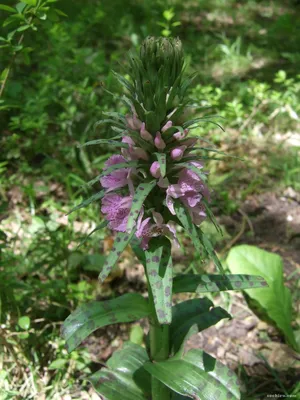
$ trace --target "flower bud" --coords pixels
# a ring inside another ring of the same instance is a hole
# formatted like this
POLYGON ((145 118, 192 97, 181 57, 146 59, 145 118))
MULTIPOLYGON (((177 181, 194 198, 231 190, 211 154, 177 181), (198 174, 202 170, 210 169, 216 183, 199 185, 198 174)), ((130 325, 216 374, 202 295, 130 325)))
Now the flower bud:
POLYGON ((171 157, 172 159, 177 161, 181 159, 187 147, 185 146, 181 146, 176 148, 175 148, 171 150, 171 157))
POLYGON ((181 140, 185 138, 188 134, 189 130, 188 129, 184 129, 184 131, 182 132, 179 131, 174 134, 173 133, 173 137, 177 140, 181 140))
POLYGON ((171 127, 172 127, 172 123, 173 124, 171 120, 170 120, 162 127, 161 132, 165 132, 167 130, 171 127))
POLYGON ((150 168, 150 172, 152 176, 156 178, 160 178, 161 174, 159 163, 156 161, 154 162, 153 162, 150 168))
POLYGON ((151 142, 153 142, 153 138, 151 134, 145 129, 145 123, 143 122, 141 126, 140 133, 141 137, 145 140, 151 142))
POLYGON ((161 136, 161 133, 159 132, 157 132, 154 141, 155 146, 159 149, 162 150, 166 147, 166 145, 164 141, 161 136))

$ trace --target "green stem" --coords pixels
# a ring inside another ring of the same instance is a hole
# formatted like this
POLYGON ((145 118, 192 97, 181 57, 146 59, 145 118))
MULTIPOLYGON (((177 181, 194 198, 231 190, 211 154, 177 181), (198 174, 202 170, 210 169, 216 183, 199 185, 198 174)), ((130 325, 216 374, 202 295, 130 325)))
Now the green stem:
MULTIPOLYGON (((150 357, 153 362, 158 361, 163 361, 168 359, 170 350, 169 333, 169 325, 161 325, 157 320, 153 297, 150 285, 148 280, 148 285, 149 301, 152 312, 152 316, 149 318, 150 328, 149 336, 150 350, 150 357)), ((152 400, 170 400, 170 396, 171 394, 169 388, 157 379, 152 376, 151 384, 152 400)))

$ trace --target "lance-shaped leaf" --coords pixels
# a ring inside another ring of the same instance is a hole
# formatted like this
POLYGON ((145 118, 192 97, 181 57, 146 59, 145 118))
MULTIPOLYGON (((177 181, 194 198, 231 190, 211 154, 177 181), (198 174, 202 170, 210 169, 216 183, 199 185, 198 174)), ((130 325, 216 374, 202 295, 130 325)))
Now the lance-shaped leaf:
POLYGON ((210 327, 224 318, 231 318, 230 314, 220 307, 213 307, 213 303, 206 298, 196 298, 179 303, 172 308, 172 321, 170 329, 171 339, 171 343, 174 353, 177 353, 185 342, 190 336, 210 327))
POLYGON ((144 363, 149 360, 146 350, 140 346, 127 341, 124 345, 123 349, 116 351, 107 363, 107 368, 103 368, 94 374, 88 379, 92 384, 95 390, 102 396, 110 400, 145 400, 151 397, 151 376, 143 367, 144 363))
POLYGON ((157 318, 160 324, 170 324, 172 315, 171 309, 172 307, 172 269, 171 246, 170 242, 164 238, 155 238, 150 241, 149 249, 145 251, 146 259, 146 269, 150 285, 154 300, 154 302, 157 318))
POLYGON ((127 143, 122 143, 124 142, 108 139, 95 139, 97 140, 92 140, 85 143, 77 147, 79 147, 80 148, 93 145, 104 144, 115 147, 126 148, 128 148, 129 147, 127 143))
POLYGON ((200 254, 203 253, 203 248, 197 232, 196 227, 193 223, 190 215, 184 206, 179 200, 175 200, 174 203, 174 208, 177 216, 183 227, 188 234, 191 238, 194 245, 196 249, 200 254))
POLYGON ((119 169, 134 167, 136 167, 140 164, 136 161, 129 161, 131 162, 115 164, 108 167, 101 172, 98 176, 91 180, 85 185, 87 186, 91 186, 95 184, 97 182, 103 177, 106 176, 119 169))
POLYGON ((160 168, 160 172, 162 176, 163 177, 164 177, 166 173, 166 154, 164 153, 155 153, 155 155, 158 161, 160 168))
POLYGON ((174 391, 184 396, 197 400, 240 400, 239 383, 235 373, 206 353, 197 349, 192 349, 184 355, 172 357, 166 361, 156 362, 154 363, 146 362, 143 367, 154 377, 159 380, 174 391))
POLYGON ((183 293, 185 292, 198 293, 215 292, 231 290, 238 290, 252 288, 260 288, 268 286, 267 282, 265 281, 263 277, 254 275, 247 275, 237 274, 233 275, 229 274, 221 275, 205 275, 186 274, 182 275, 179 275, 174 278, 173 285, 173 293, 183 293))
POLYGON ((99 279, 103 282, 107 277, 125 249, 126 248, 135 232, 134 228, 130 234, 122 232, 118 232, 115 239, 113 246, 109 254, 106 259, 106 261, 102 270, 99 275, 99 279))
POLYGON ((212 244, 208 238, 202 231, 199 227, 197 228, 196 228, 201 243, 205 250, 207 254, 212 260, 219 271, 223 274, 224 274, 224 270, 222 265, 218 257, 215 252, 212 244))
POLYGON ((208 203, 206 199, 203 197, 201 200, 203 203, 204 204, 206 213, 208 217, 215 227, 218 233, 219 232, 223 237, 223 233, 222 230, 217 222, 213 213, 210 208, 208 203))
POLYGON ((64 321, 61 332, 62 336, 66 341, 66 346, 69 353, 76 348, 86 337, 99 328, 112 324, 123 322, 131 322, 145 317, 149 315, 149 309, 147 300, 143 298, 140 294, 134 293, 128 293, 120 297, 102 302, 98 301, 94 301, 81 306, 64 321))
POLYGON ((156 180, 153 180, 149 182, 140 183, 136 189, 132 202, 132 205, 128 219, 127 226, 127 232, 130 232, 136 224, 137 219, 144 203, 144 202, 151 191, 156 185, 156 180))
POLYGON ((101 199, 104 195, 105 194, 105 190, 102 190, 100 191, 76 206, 69 211, 66 215, 68 215, 75 211, 88 206, 89 205, 94 202, 101 199))

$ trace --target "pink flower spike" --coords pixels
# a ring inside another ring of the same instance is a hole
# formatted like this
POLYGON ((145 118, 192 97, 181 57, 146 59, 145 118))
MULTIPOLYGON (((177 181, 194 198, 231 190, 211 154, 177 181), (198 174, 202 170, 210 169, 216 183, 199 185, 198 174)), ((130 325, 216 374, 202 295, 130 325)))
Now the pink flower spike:
POLYGON ((161 128, 161 132, 165 132, 167 130, 171 127, 172 127, 173 124, 171 120, 170 120, 161 128))
MULTIPOLYGON (((108 175, 104 176, 105 177, 100 178, 100 182, 103 188, 107 189, 107 192, 126 186, 128 183, 128 175, 129 169, 127 168, 121 168, 121 169, 114 171, 108 175)), ((104 170, 113 165, 122 163, 126 163, 126 159, 123 156, 119 155, 113 155, 105 162, 104 166, 104 170)))
POLYGON ((182 157, 187 147, 185 146, 181 146, 176 148, 175 148, 171 150, 171 158, 174 160, 180 160, 182 157))
POLYGON ((161 133, 159 132, 157 132, 154 141, 155 146, 159 149, 162 150, 166 147, 166 145, 164 141, 161 136, 161 133))
POLYGON ((151 134, 145 129, 145 123, 143 122, 141 126, 140 133, 141 137, 145 140, 153 143, 153 138, 151 134))
POLYGON ((158 162, 156 161, 154 162, 153 162, 150 168, 150 172, 152 176, 156 178, 160 178, 161 176, 160 166, 158 162))

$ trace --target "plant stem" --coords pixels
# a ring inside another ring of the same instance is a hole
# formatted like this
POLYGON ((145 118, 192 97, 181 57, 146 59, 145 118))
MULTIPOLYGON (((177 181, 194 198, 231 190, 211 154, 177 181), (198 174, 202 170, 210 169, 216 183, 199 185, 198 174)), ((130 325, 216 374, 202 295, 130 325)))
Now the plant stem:
MULTIPOLYGON (((150 351, 150 357, 153 362, 158 361, 162 361, 168 359, 170 350, 169 339, 169 325, 161 325, 158 321, 156 315, 153 296, 150 285, 148 280, 148 289, 149 303, 152 311, 152 315, 149 319, 150 327, 149 335, 150 351)), ((170 389, 157 379, 152 376, 151 384, 152 400, 170 400, 170 389)))

